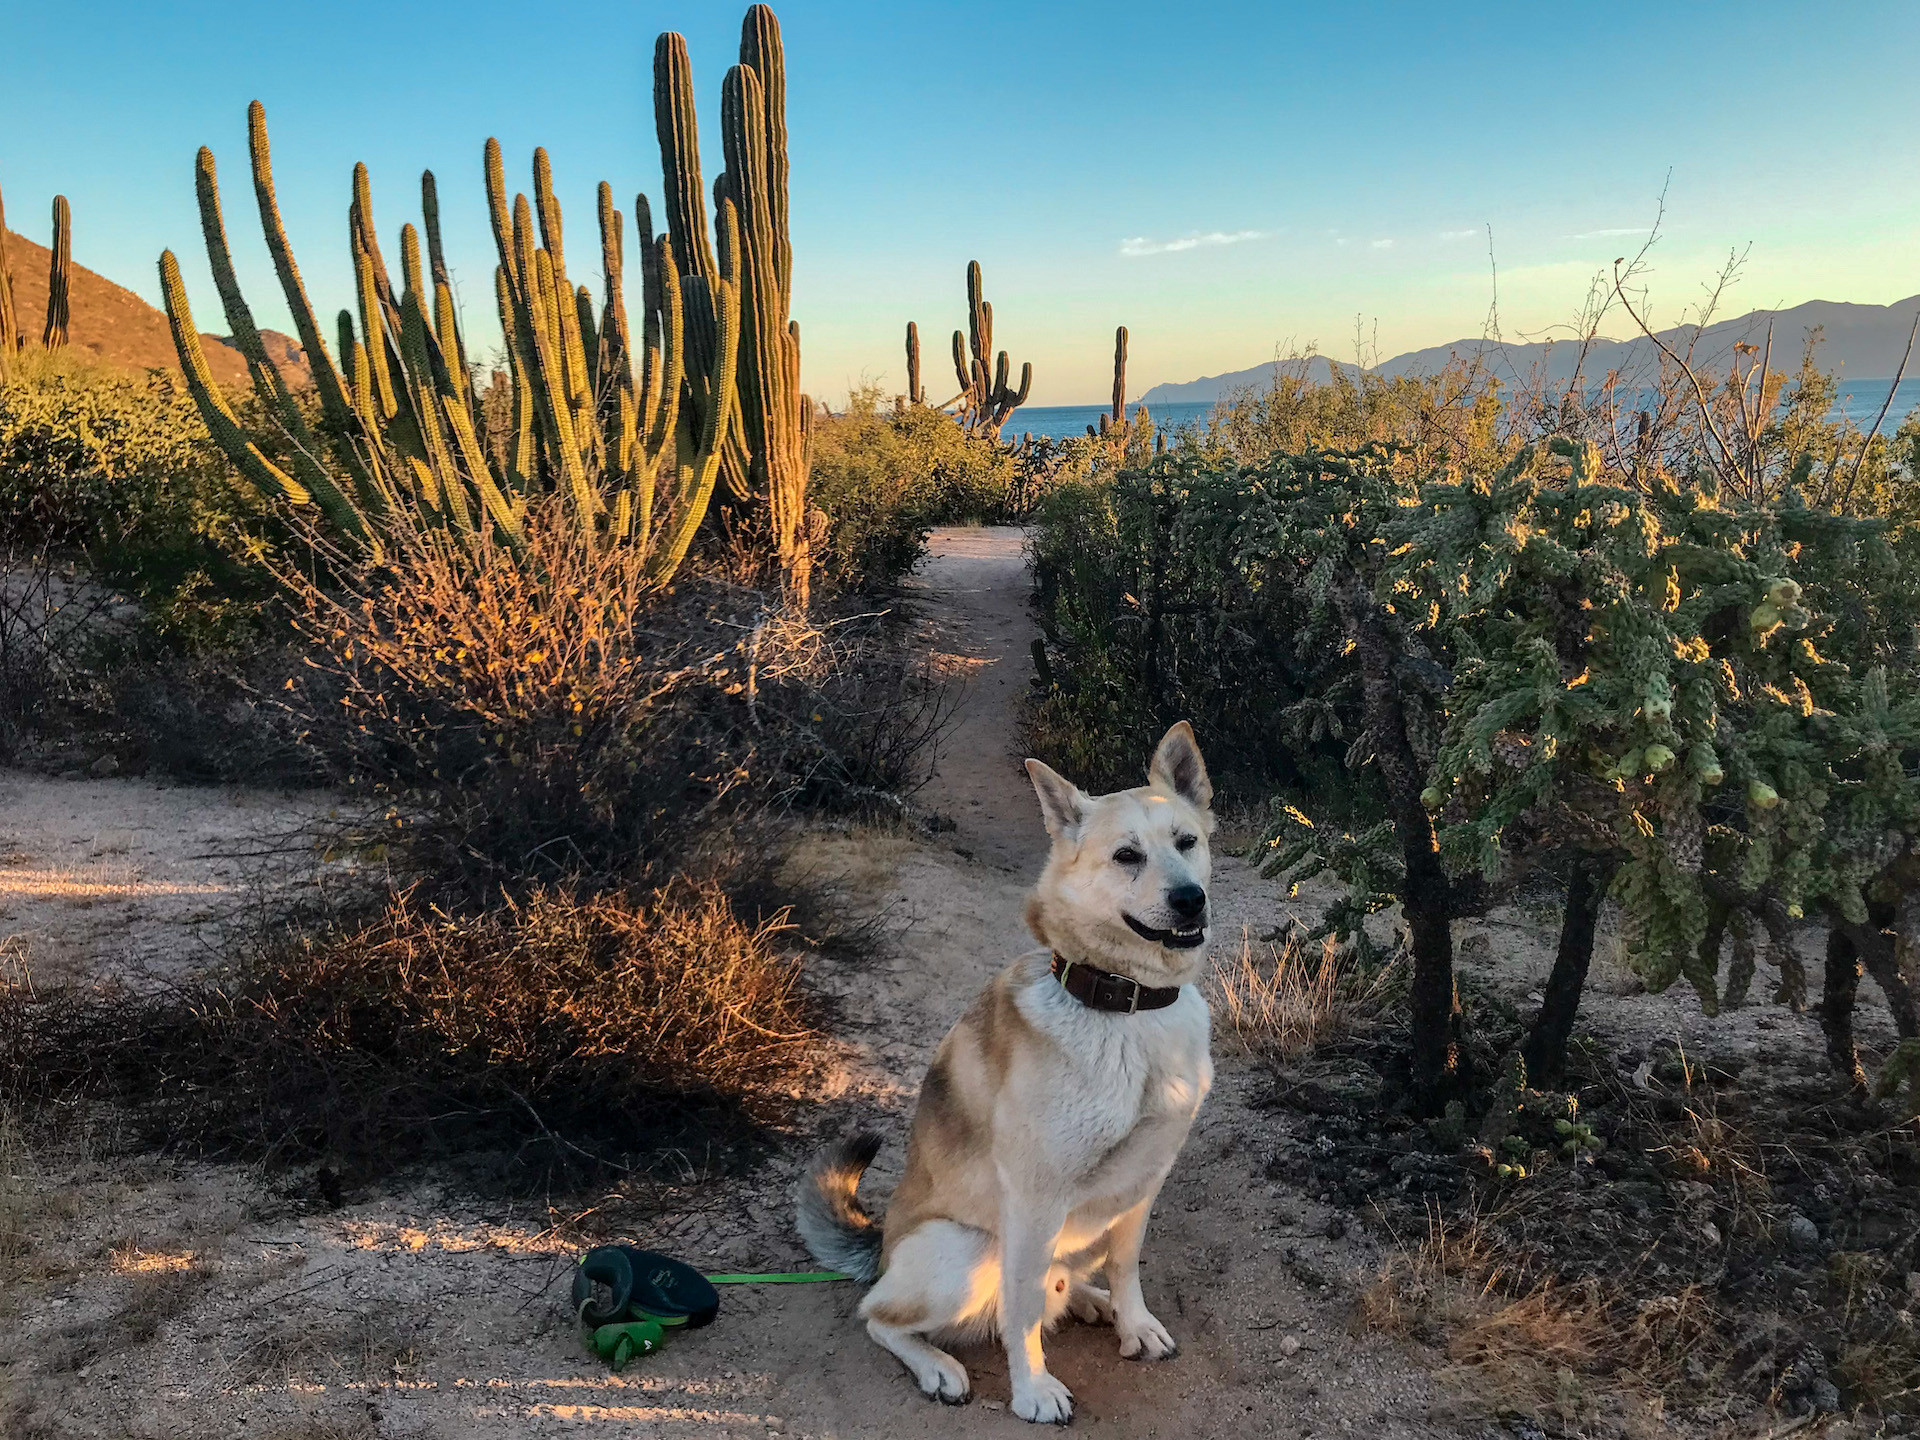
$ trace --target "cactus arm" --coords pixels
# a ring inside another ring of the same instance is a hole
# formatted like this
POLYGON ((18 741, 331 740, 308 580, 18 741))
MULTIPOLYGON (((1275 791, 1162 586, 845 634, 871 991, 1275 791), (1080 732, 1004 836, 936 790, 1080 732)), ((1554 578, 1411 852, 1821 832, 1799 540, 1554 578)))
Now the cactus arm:
POLYGON ((213 438, 241 474, 265 494, 277 496, 295 505, 310 504, 311 496, 295 481, 265 456, 237 420, 213 378, 194 322, 176 258, 171 251, 164 251, 159 264, 163 303, 177 354, 191 394, 213 438))
POLYGON ((1118 424, 1125 420, 1125 397, 1128 333, 1125 326, 1116 328, 1111 415, 1113 423, 1118 424))
POLYGON ((325 344, 290 245, 277 203, 272 177, 270 145, 263 106, 256 100, 249 105, 250 163, 257 206, 268 248, 300 342, 305 350, 337 459, 351 474, 364 499, 378 488, 355 447, 356 417, 343 378, 325 344))
POLYGON ((524 338, 519 330, 507 270, 496 266, 496 299, 513 389, 512 402, 513 441, 509 462, 508 485, 517 494, 528 494, 534 479, 534 406, 524 360, 524 338))
POLYGON ((953 344, 952 348, 956 379, 963 397, 970 395, 972 386, 965 346, 965 338, 962 331, 956 330, 953 336, 953 344))
POLYGON ((337 522, 355 513, 344 490, 318 461, 320 446, 285 381, 269 357, 234 271, 219 198, 216 164, 211 150, 202 146, 196 160, 196 192, 210 268, 234 342, 247 363, 255 392, 276 418, 292 448, 292 468, 302 488, 316 499, 324 513, 337 522))
POLYGON ((785 116, 785 84, 783 44, 779 24, 772 10, 762 3, 749 8, 743 22, 740 62, 753 70, 760 80, 768 158, 767 187, 771 225, 775 243, 773 260, 782 316, 790 312, 792 259, 789 232, 789 181, 788 140, 785 116))
POLYGON ((723 202, 718 217, 720 260, 726 271, 714 281, 712 291, 716 306, 717 338, 713 368, 708 377, 715 400, 700 432, 691 483, 683 488, 680 511, 669 539, 648 563, 648 575, 658 583, 665 583, 678 570, 705 515, 717 480, 730 416, 737 394, 737 373, 741 326, 741 309, 736 284, 738 265, 732 205, 723 202))
POLYGON ((654 96, 657 139, 660 144, 668 227, 686 276, 706 282, 717 274, 706 218, 706 196, 702 182, 690 61, 683 36, 669 31, 657 39, 654 60, 654 96))
MULTIPOLYGON (((473 527, 471 511, 466 502, 465 485, 450 451, 435 387, 436 370, 431 353, 434 343, 418 289, 409 288, 402 296, 402 343, 412 395, 412 410, 420 430, 425 463, 433 471, 438 492, 443 497, 445 509, 457 532, 470 534, 473 527)), ((445 375, 444 363, 437 368, 442 379, 445 375)))
POLYGON ((20 339, 13 290, 11 271, 7 253, 4 203, 0 200, 0 382, 6 379, 11 363, 20 345, 20 339))
POLYGON ((560 471, 560 479, 585 533, 590 535, 596 500, 587 482, 564 390, 564 359, 556 352, 559 333, 546 312, 555 288, 550 258, 544 250, 533 250, 531 226, 520 223, 519 204, 516 208, 516 243, 521 271, 533 280, 527 289, 531 312, 528 328, 538 359, 538 372, 529 376, 542 425, 550 440, 549 459, 560 471))

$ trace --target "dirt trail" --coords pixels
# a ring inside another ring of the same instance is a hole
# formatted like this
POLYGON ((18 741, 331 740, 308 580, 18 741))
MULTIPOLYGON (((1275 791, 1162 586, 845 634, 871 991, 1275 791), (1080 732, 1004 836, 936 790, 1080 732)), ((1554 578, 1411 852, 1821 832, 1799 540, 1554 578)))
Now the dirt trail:
MULTIPOLYGON (((113 1160, 33 1173, 17 1203, 35 1237, 31 1278, 0 1311, 26 1358, 0 1364, 0 1429, 12 1406, 25 1434, 505 1437, 563 1429, 620 1436, 968 1437, 1035 1433, 1008 1413, 1005 1362, 992 1347, 964 1351, 978 1402, 961 1410, 932 1404, 858 1326, 852 1285, 741 1287, 727 1292, 720 1321, 614 1376, 581 1351, 562 1299, 577 1238, 560 1211, 472 1199, 431 1185, 350 1196, 342 1209, 324 1208, 306 1177, 113 1160)), ((1050 1365, 1078 1396, 1078 1424, 1119 1438, 1259 1434, 1409 1437, 1463 1434, 1435 1417, 1435 1392, 1416 1356, 1390 1342, 1348 1335, 1352 1290, 1375 1272, 1381 1247, 1362 1221, 1267 1178, 1275 1158, 1308 1141, 1296 1116, 1259 1107, 1260 1073, 1216 1044, 1220 1078, 1157 1208, 1143 1270, 1149 1302, 1184 1346, 1178 1359, 1154 1366, 1120 1361, 1111 1330, 1070 1325, 1049 1342, 1050 1365)), ((888 1140, 864 1192, 877 1206, 897 1178, 914 1095, 935 1044, 990 976, 1027 945, 1019 906, 1043 855, 1045 836, 1018 760, 1016 722, 1031 635, 1017 530, 941 530, 916 584, 931 638, 969 683, 923 804, 953 820, 953 830, 826 834, 808 849, 885 914, 890 941, 879 959, 816 959, 809 977, 836 1000, 839 1060, 820 1097, 819 1135, 872 1125, 888 1140)), ((791 1231, 789 1193, 811 1146, 796 1145, 749 1176, 711 1186, 620 1236, 714 1269, 786 1269, 808 1264, 791 1231)), ((1266 926, 1277 916, 1271 889, 1230 860, 1215 869, 1223 952, 1244 924, 1266 926)))

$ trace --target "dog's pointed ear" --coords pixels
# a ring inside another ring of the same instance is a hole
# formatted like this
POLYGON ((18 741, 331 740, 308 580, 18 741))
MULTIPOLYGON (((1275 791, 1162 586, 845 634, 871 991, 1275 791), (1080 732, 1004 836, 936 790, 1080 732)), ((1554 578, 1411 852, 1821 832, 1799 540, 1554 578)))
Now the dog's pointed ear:
POLYGON ((1050 835, 1057 840, 1074 838, 1085 817, 1088 798, 1079 789, 1041 761, 1029 758, 1024 763, 1039 800, 1044 822, 1050 835))
POLYGON ((1159 743, 1150 765, 1149 780, 1151 784, 1172 791, 1202 810, 1208 810, 1214 791, 1190 723, 1183 720, 1174 724, 1159 743))

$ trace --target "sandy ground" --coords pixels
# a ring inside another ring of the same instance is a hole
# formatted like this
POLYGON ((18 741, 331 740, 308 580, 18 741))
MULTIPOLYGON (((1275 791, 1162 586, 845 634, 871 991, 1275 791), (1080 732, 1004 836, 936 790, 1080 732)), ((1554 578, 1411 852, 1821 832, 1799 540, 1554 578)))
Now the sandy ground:
MULTIPOLYGON (((864 1337, 851 1285, 738 1287, 727 1292, 719 1322, 614 1376, 580 1349, 563 1295, 582 1221, 639 1212, 611 1197, 565 1209, 482 1201, 423 1182, 316 1206, 308 1179, 211 1166, 10 1152, 0 1144, 0 1220, 10 1207, 27 1239, 0 1307, 0 1426, 11 1436, 495 1436, 580 1432, 627 1436, 915 1437, 1031 1434, 1007 1412, 1005 1362, 989 1349, 966 1351, 977 1403, 953 1410, 924 1401, 897 1363, 864 1337)), ((1485 1424, 1453 1421, 1420 1356, 1392 1342, 1349 1334, 1352 1293, 1376 1273, 1386 1236, 1267 1176, 1274 1158, 1311 1141, 1300 1116, 1255 1108, 1258 1074, 1230 1051, 1148 1234, 1147 1299, 1184 1346, 1178 1359, 1152 1366, 1119 1360, 1111 1331, 1070 1325, 1049 1344, 1052 1367, 1078 1396, 1077 1425, 1117 1437, 1481 1435, 1485 1424)), ((876 1125, 890 1140, 868 1184, 881 1197, 896 1178, 916 1084, 939 1038, 994 971, 1026 946, 1019 904, 1043 854, 1044 834, 1013 745, 1030 635, 1018 531, 939 531, 918 583, 932 641, 968 686, 923 805, 953 828, 822 834, 815 859, 884 914, 891 939, 879 959, 813 961, 809 980, 837 1000, 839 1059, 816 1130, 876 1125)), ((60 973, 164 973, 205 956, 220 905, 265 886, 233 853, 249 836, 285 831, 305 812, 277 797, 163 789, 138 782, 43 782, 0 776, 0 936, 26 934, 38 963, 60 973)), ((787 1269, 807 1264, 790 1229, 788 1192, 816 1136, 805 1138, 749 1176, 681 1195, 616 1232, 712 1269, 787 1269)), ((1517 915, 1489 921, 1468 962, 1520 996, 1544 975, 1549 955, 1536 922, 1517 915)), ((1217 862, 1218 954, 1282 918, 1274 887, 1231 858, 1217 862)), ((1697 1006, 1681 994, 1634 998, 1628 1040, 1696 1033, 1697 1006)), ((1813 1022, 1768 1006, 1745 1013, 1751 1043, 1813 1022)))

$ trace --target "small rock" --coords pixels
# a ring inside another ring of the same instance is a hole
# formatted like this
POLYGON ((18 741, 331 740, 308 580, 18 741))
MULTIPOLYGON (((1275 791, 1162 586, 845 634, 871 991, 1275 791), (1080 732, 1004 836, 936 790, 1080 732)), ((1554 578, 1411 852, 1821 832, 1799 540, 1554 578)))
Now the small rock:
POLYGON ((1281 1339, 1279 1348, 1283 1356, 1290 1358, 1297 1354, 1301 1347, 1301 1342, 1294 1334, 1288 1334, 1281 1339))
POLYGON ((1336 1214, 1329 1217, 1326 1223, 1325 1232, 1328 1238, 1338 1240, 1345 1238, 1348 1228, 1348 1222, 1344 1216, 1336 1214))
POLYGON ((119 768, 119 762, 116 756, 109 752, 100 756, 89 768, 89 773, 95 778, 106 778, 116 774, 119 768))
POLYGON ((1718 1247, 1722 1242, 1721 1233, 1716 1225, 1710 1220, 1701 1222, 1700 1231, 1708 1245, 1718 1247))
POLYGON ((1820 1242, 1820 1237, 1818 1229, 1812 1220, 1795 1211, 1788 1219, 1786 1228, 1788 1240, 1795 1249, 1810 1250, 1817 1248, 1820 1242))
POLYGON ((1809 1405, 1814 1413, 1837 1413, 1841 1407, 1840 1395, 1834 1384, 1828 1379, 1816 1379, 1808 1388, 1807 1396, 1809 1405))

